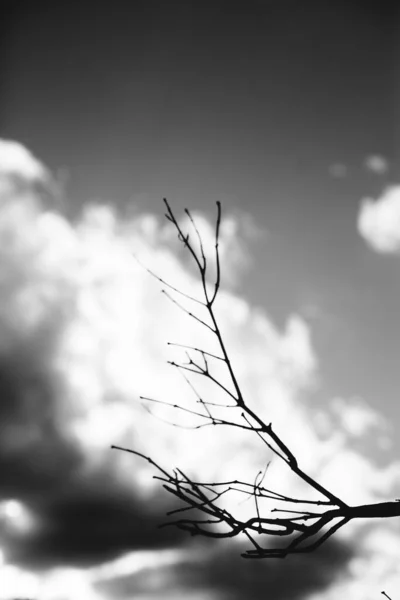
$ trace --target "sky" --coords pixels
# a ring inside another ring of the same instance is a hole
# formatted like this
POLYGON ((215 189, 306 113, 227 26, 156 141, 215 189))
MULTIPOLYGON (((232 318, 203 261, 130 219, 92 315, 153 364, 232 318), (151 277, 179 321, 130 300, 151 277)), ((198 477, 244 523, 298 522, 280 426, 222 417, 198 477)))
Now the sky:
MULTIPOLYGON (((109 449, 111 444, 125 444, 204 477, 221 477, 226 470, 251 478, 265 463, 256 439, 242 446, 235 431, 208 434, 175 429, 143 410, 138 395, 186 398, 186 389, 165 362, 171 356, 165 342, 180 339, 207 345, 207 335, 159 294, 159 285, 133 260, 132 253, 180 289, 195 289, 197 279, 163 216, 165 196, 179 216, 186 205, 197 217, 206 240, 211 240, 216 216, 215 201, 223 202, 223 289, 218 300, 222 328, 242 385, 255 407, 282 432, 309 471, 351 502, 393 499, 399 495, 400 457, 398 392, 400 205, 398 146, 398 17, 393 3, 285 0, 133 2, 24 2, 15 0, 1 3, 0 208, 0 385, 2 389, 0 452, 0 529, 2 600, 25 596, 46 600, 102 600, 140 598, 234 599, 263 597, 315 600, 373 600, 383 589, 394 594, 400 585, 396 571, 400 549, 400 529, 395 522, 343 533, 314 556, 269 563, 243 561, 236 543, 197 545, 173 529, 156 529, 174 503, 152 480, 148 464, 109 449)), ((277 468, 271 475, 281 485, 287 476, 277 468)))

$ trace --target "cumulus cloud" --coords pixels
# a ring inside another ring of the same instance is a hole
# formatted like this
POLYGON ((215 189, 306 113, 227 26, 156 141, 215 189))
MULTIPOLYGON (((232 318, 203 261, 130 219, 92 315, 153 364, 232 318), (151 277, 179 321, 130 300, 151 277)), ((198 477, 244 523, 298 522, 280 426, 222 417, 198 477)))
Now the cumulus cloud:
MULTIPOLYGON (((196 431, 177 430, 147 413, 138 401, 139 393, 174 403, 188 401, 190 390, 164 360, 171 357, 166 341, 195 344, 213 350, 207 331, 180 311, 159 292, 160 285, 133 259, 133 254, 177 288, 196 294, 200 284, 169 227, 151 214, 121 214, 111 205, 85 205, 80 216, 73 223, 55 207, 53 182, 48 172, 26 149, 12 142, 1 142, 0 157, 8 156, 0 166, 0 390, 3 400, 0 407, 0 536, 4 562, 0 574, 8 595, 25 593, 14 582, 29 582, 43 600, 71 600, 77 596, 103 600, 117 597, 120 561, 129 554, 131 569, 144 551, 162 557, 161 547, 179 548, 188 539, 174 529, 157 529, 172 501, 152 479, 149 465, 131 456, 110 450, 110 444, 130 446, 149 454, 168 468, 178 466, 196 477, 219 479, 229 475, 251 481, 268 460, 257 440, 222 427, 216 436, 212 428, 196 431), (108 575, 98 571, 109 565, 108 575), (75 584, 65 592, 67 580, 75 584)), ((241 267, 241 237, 257 238, 259 229, 242 215, 227 215, 222 232, 221 253, 223 276, 228 277, 217 306, 221 329, 248 403, 278 431, 300 458, 304 469, 316 476, 332 474, 335 494, 345 492, 345 482, 334 474, 346 468, 346 478, 360 472, 361 491, 372 497, 378 493, 371 483, 378 470, 351 447, 351 438, 362 436, 372 425, 365 408, 363 426, 354 425, 354 410, 345 411, 342 424, 347 434, 321 436, 310 412, 300 400, 316 384, 318 367, 309 326, 298 314, 289 315, 282 330, 273 324, 264 310, 255 308, 235 292, 237 267, 241 267)), ((191 567, 190 581, 206 581, 217 599, 237 593, 228 585, 224 552, 214 556, 215 568, 207 581, 207 551, 201 553, 201 566, 191 567)), ((176 598, 185 578, 182 557, 158 570, 161 584, 176 598)), ((295 562, 285 566, 285 597, 299 598, 311 590, 295 562)), ((275 460, 268 472, 269 484, 281 490, 296 489, 287 472, 275 460)), ((321 571, 310 577, 315 586, 323 589, 346 562, 344 545, 330 551, 339 557, 329 577, 321 571)), ((197 214, 205 244, 212 254, 213 225, 197 214)), ((271 589, 279 590, 284 579, 276 565, 271 566, 271 589)), ((387 490, 398 481, 397 466, 381 476, 387 490)), ((176 423, 178 415, 158 406, 155 415, 176 423)), ((238 571, 234 587, 242 590, 247 562, 238 571)), ((137 597, 149 595, 127 576, 137 597)), ((264 581, 261 566, 255 568, 260 587, 264 581)), ((252 510, 248 502, 240 510, 252 510)))
MULTIPOLYGON (((2 183, 0 233, 2 272, 0 283, 0 384, 2 393, 0 459, 2 478, 0 484, 3 512, 0 524, 4 556, 9 563, 32 569, 96 564, 132 549, 178 543, 180 534, 173 529, 157 530, 170 500, 152 485, 147 465, 110 451, 110 443, 132 445, 163 456, 167 462, 205 472, 216 443, 204 453, 201 443, 188 452, 192 442, 189 436, 178 438, 171 427, 156 427, 156 421, 145 412, 137 401, 139 393, 148 391, 157 396, 168 391, 166 400, 184 389, 164 363, 161 349, 169 339, 189 341, 198 333, 194 324, 177 318, 176 307, 164 302, 150 276, 132 259, 132 252, 164 275, 173 274, 176 286, 194 288, 198 285, 183 259, 171 250, 174 235, 150 214, 123 220, 110 206, 88 205, 74 224, 51 205, 52 183, 49 173, 26 149, 13 142, 1 143, 1 179, 2 183), (11 506, 19 507, 19 520, 12 516, 11 506), (25 515, 26 526, 21 527, 21 514, 25 515)), ((303 344, 309 352, 307 337, 295 320, 289 323, 287 333, 281 334, 260 315, 253 317, 245 301, 226 293, 222 295, 220 309, 226 330, 236 327, 234 343, 245 333, 244 351, 251 342, 251 331, 258 327, 258 345, 267 343, 271 375, 281 367, 281 396, 289 393, 289 378, 302 378, 313 365, 310 357, 297 367, 297 360, 303 344)), ((257 230, 248 219, 237 225, 234 216, 225 220, 222 229, 221 260, 233 273, 240 260, 235 249, 240 227, 255 238, 257 230)), ((201 217, 198 222, 207 246, 213 228, 201 217)), ((243 469, 250 459, 245 451, 243 469)))
POLYGON ((364 198, 361 202, 359 209, 357 224, 358 232, 372 249, 379 253, 389 254, 392 253, 399 253, 400 249, 400 186, 393 186, 385 189, 382 195, 376 200, 369 198, 364 198))

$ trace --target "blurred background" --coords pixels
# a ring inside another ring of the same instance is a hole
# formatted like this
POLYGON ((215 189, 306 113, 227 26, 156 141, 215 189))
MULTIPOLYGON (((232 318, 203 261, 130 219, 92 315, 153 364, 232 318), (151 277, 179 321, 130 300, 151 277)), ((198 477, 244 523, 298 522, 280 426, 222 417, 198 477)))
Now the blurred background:
MULTIPOLYGON (((124 445, 151 455, 166 468, 180 467, 197 477, 220 479, 235 474, 251 482, 269 458, 259 440, 230 431, 177 429, 144 410, 139 395, 185 404, 191 392, 166 361, 176 356, 167 341, 209 346, 209 335, 160 294, 160 286, 133 258, 133 253, 168 282, 187 292, 197 290, 198 278, 163 215, 166 196, 179 219, 185 206, 195 215, 208 249, 212 251, 217 201, 222 202, 222 288, 216 309, 233 364, 250 405, 275 426, 305 469, 350 504, 396 499, 400 489, 398 375, 400 276, 400 198, 398 144, 398 99, 399 23, 397 6, 390 1, 194 0, 75 1, 67 2, 4 0, 0 4, 1 75, 0 154, 0 599, 27 597, 37 600, 113 600, 148 599, 229 600, 269 598, 276 600, 373 600, 383 589, 394 598, 399 587, 400 529, 396 520, 347 528, 313 555, 277 561, 243 561, 241 541, 195 541, 172 528, 157 529, 174 503, 155 481, 149 464, 110 449, 111 444, 124 445)), ((277 488, 297 489, 283 466, 274 460, 268 476, 277 488)), ((167 420, 179 422, 180 415, 171 413, 167 420)))

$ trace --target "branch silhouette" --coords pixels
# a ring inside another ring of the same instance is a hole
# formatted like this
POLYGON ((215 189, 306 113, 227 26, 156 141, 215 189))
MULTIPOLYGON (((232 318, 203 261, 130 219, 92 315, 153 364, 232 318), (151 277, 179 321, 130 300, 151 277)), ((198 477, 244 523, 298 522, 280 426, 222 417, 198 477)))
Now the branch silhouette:
POLYGON ((215 275, 213 281, 208 282, 209 266, 204 250, 203 241, 190 210, 184 209, 197 243, 193 243, 189 232, 185 232, 175 216, 168 202, 164 199, 167 219, 175 229, 179 240, 187 250, 199 272, 203 298, 196 298, 176 288, 148 269, 149 273, 163 285, 166 296, 186 314, 210 332, 217 342, 218 353, 190 345, 170 344, 184 348, 188 362, 169 361, 171 365, 182 373, 197 397, 200 409, 196 410, 147 397, 140 397, 144 401, 167 405, 177 411, 188 413, 199 418, 198 428, 209 426, 226 426, 238 428, 253 433, 312 491, 317 495, 318 499, 312 500, 289 496, 270 489, 262 485, 265 474, 258 473, 253 483, 236 480, 217 482, 194 481, 178 468, 170 473, 148 456, 135 450, 118 446, 112 448, 134 454, 149 462, 159 473, 153 477, 160 481, 165 490, 183 502, 183 507, 170 512, 175 518, 161 526, 175 526, 191 534, 213 538, 230 538, 244 534, 252 546, 241 555, 251 559, 272 557, 283 558, 290 554, 314 551, 351 520, 361 518, 368 519, 396 517, 400 516, 400 504, 397 500, 373 504, 350 506, 302 469, 297 458, 270 423, 266 423, 246 402, 235 374, 214 310, 221 284, 220 250, 221 206, 217 201, 217 214, 215 231, 214 258, 215 275), (241 520, 219 504, 220 498, 233 493, 254 501, 256 515, 246 520, 241 520), (204 400, 188 378, 188 374, 195 374, 204 378, 224 393, 227 400, 223 405, 204 400), (213 374, 215 363, 224 365, 229 381, 229 387, 213 374), (222 406, 236 412, 236 420, 218 417, 215 409, 222 406), (260 503, 266 500, 275 502, 280 506, 269 510, 265 516, 260 510, 260 503), (206 314, 204 318, 194 313, 181 302, 188 302, 202 307, 206 314))

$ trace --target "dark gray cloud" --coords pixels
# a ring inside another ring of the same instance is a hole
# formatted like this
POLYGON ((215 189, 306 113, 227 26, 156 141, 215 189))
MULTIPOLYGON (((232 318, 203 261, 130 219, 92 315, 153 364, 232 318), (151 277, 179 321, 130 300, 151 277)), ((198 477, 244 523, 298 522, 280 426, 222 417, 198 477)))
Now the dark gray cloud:
POLYGON ((344 571, 349 560, 352 555, 350 548, 336 541, 327 544, 312 554, 306 554, 288 557, 282 560, 246 560, 238 555, 237 548, 230 547, 220 553, 217 559, 213 558, 206 561, 201 569, 197 569, 197 577, 204 578, 215 589, 220 590, 222 597, 231 600, 239 600, 243 598, 254 600, 264 600, 267 592, 275 600, 299 600, 309 594, 326 588, 344 571))
POLYGON ((85 469, 86 455, 65 434, 57 413, 57 400, 51 377, 35 358, 34 354, 21 348, 12 355, 0 359, 0 468, 0 499, 14 498, 22 501, 32 517, 34 526, 23 532, 6 526, 2 529, 2 541, 7 558, 17 564, 32 568, 60 565, 92 565, 120 555, 128 550, 165 546, 179 541, 185 535, 175 528, 158 529, 157 525, 165 520, 168 496, 162 495, 166 502, 141 500, 135 495, 132 485, 123 485, 113 474, 111 460, 88 474, 85 469))
POLYGON ((331 541, 312 554, 293 556, 283 559, 246 560, 241 557, 238 545, 225 541, 219 544, 202 544, 200 553, 191 554, 190 549, 185 558, 173 565, 162 565, 143 570, 133 575, 125 575, 97 585, 100 592, 104 592, 114 599, 127 599, 140 594, 156 599, 166 596, 173 597, 174 592, 177 596, 190 598, 201 592, 205 594, 208 590, 222 600, 266 600, 300 600, 306 598, 309 594, 326 589, 345 572, 348 563, 353 554, 352 548, 337 541, 331 541))
POLYGON ((70 479, 83 460, 83 455, 63 433, 62 425, 56 417, 56 410, 55 394, 50 377, 34 357, 29 358, 23 348, 16 348, 12 355, 0 357, 0 396, 2 400, 0 404, 0 470, 2 475, 0 479, 0 495, 4 498, 17 498, 24 500, 46 491, 48 493, 70 479))
POLYGON ((7 541, 7 555, 12 562, 31 569, 39 569, 59 565, 92 566, 117 557, 128 551, 164 547, 179 543, 183 536, 176 528, 158 528, 157 525, 165 521, 164 511, 151 504, 146 505, 133 496, 131 491, 103 478, 78 482, 74 481, 58 490, 56 494, 48 495, 41 501, 37 499, 29 506, 35 517, 35 528, 23 536, 9 537, 7 541))

